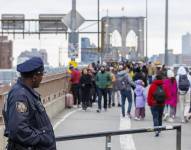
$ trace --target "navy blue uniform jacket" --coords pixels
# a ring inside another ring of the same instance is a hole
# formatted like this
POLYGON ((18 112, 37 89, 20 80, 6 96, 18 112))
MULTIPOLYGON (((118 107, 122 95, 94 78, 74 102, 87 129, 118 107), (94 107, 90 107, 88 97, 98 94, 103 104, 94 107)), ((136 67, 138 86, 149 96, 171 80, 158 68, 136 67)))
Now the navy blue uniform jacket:
POLYGON ((8 94, 8 98, 4 108, 5 129, 5 135, 13 142, 21 145, 25 147, 34 147, 35 149, 44 150, 56 150, 56 147, 55 138, 52 126, 46 112, 44 107, 41 102, 40 95, 35 91, 31 88, 28 87, 19 79, 8 94))

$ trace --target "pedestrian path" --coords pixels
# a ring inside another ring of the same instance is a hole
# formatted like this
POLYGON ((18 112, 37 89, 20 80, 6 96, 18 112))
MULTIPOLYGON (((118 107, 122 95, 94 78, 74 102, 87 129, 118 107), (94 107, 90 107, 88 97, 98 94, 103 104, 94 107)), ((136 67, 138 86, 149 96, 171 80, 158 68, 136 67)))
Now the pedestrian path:
MULTIPOLYGON (((145 120, 141 121, 136 121, 132 119, 131 120, 126 117, 124 118, 121 117, 121 112, 120 108, 116 107, 110 109, 106 112, 96 113, 97 105, 94 105, 93 108, 89 109, 85 112, 80 109, 72 109, 67 112, 62 113, 56 118, 54 122, 55 128, 55 132, 56 136, 60 136, 80 134, 84 134, 107 131, 120 130, 124 130, 132 128, 145 128, 152 127, 152 117, 149 109, 147 106, 146 112, 146 116, 145 120)), ((154 133, 148 133, 132 135, 128 135, 118 136, 112 137, 112 150, 154 150, 152 149, 159 150, 176 150, 176 131, 168 131, 166 132, 162 132, 158 138, 154 137, 154 133)), ((88 139, 72 141, 64 142, 57 143, 58 150, 89 150, 91 147, 91 150, 105 150, 105 138, 95 138, 93 139, 88 139)), ((182 146, 183 150, 190 150, 191 148, 190 140, 191 134, 191 123, 183 124, 182 146)), ((173 124, 179 124, 178 118, 173 124)), ((172 125, 168 123, 164 123, 164 125, 172 125)))

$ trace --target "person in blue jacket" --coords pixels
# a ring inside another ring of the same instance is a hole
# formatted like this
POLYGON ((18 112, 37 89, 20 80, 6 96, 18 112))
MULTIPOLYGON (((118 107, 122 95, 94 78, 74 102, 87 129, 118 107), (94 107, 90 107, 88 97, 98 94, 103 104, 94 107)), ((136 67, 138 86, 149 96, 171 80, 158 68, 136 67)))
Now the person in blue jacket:
POLYGON ((41 81, 44 73, 44 65, 42 60, 38 57, 34 57, 21 64, 17 65, 17 71, 20 72, 21 76, 18 80, 16 84, 13 86, 8 95, 7 101, 6 101, 4 106, 3 113, 5 124, 5 135, 8 139, 8 143, 7 148, 9 150, 56 150, 56 145, 54 133, 51 123, 43 105, 41 101, 40 95, 33 89, 39 87, 41 81))

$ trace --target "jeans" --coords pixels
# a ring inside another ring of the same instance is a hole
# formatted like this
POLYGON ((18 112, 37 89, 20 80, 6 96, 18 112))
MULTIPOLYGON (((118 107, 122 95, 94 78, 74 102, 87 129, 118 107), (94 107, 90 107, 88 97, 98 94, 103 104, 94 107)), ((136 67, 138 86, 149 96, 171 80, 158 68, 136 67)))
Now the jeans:
POLYGON ((109 99, 108 105, 111 106, 111 103, 113 90, 112 88, 108 88, 107 91, 108 101, 109 99))
POLYGON ((149 84, 153 83, 152 82, 152 76, 148 76, 149 84))
POLYGON ((127 113, 130 114, 132 106, 132 92, 129 90, 121 90, 120 93, 121 91, 121 96, 122 104, 121 109, 122 107, 122 115, 125 116, 125 105, 126 99, 127 97, 128 103, 128 108, 127 113))
POLYGON ((101 103, 102 105, 102 95, 104 99, 104 109, 107 109, 107 89, 104 89, 98 88, 98 109, 102 110, 101 109, 102 107, 101 103))
POLYGON ((154 106, 152 107, 151 108, 151 112, 153 117, 153 121, 154 127, 158 126, 162 126, 162 120, 164 108, 164 106, 154 106))

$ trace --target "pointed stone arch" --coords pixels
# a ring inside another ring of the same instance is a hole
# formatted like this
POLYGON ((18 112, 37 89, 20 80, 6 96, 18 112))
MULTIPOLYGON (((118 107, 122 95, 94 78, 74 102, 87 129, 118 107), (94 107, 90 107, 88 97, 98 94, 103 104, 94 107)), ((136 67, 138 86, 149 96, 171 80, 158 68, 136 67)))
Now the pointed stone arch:
POLYGON ((121 47, 122 45, 122 39, 120 34, 118 30, 114 30, 111 34, 110 38, 111 46, 114 47, 121 47))
POLYGON ((126 47, 136 47, 137 49, 138 42, 138 38, 135 32, 133 31, 135 30, 130 30, 127 35, 126 40, 126 47))

